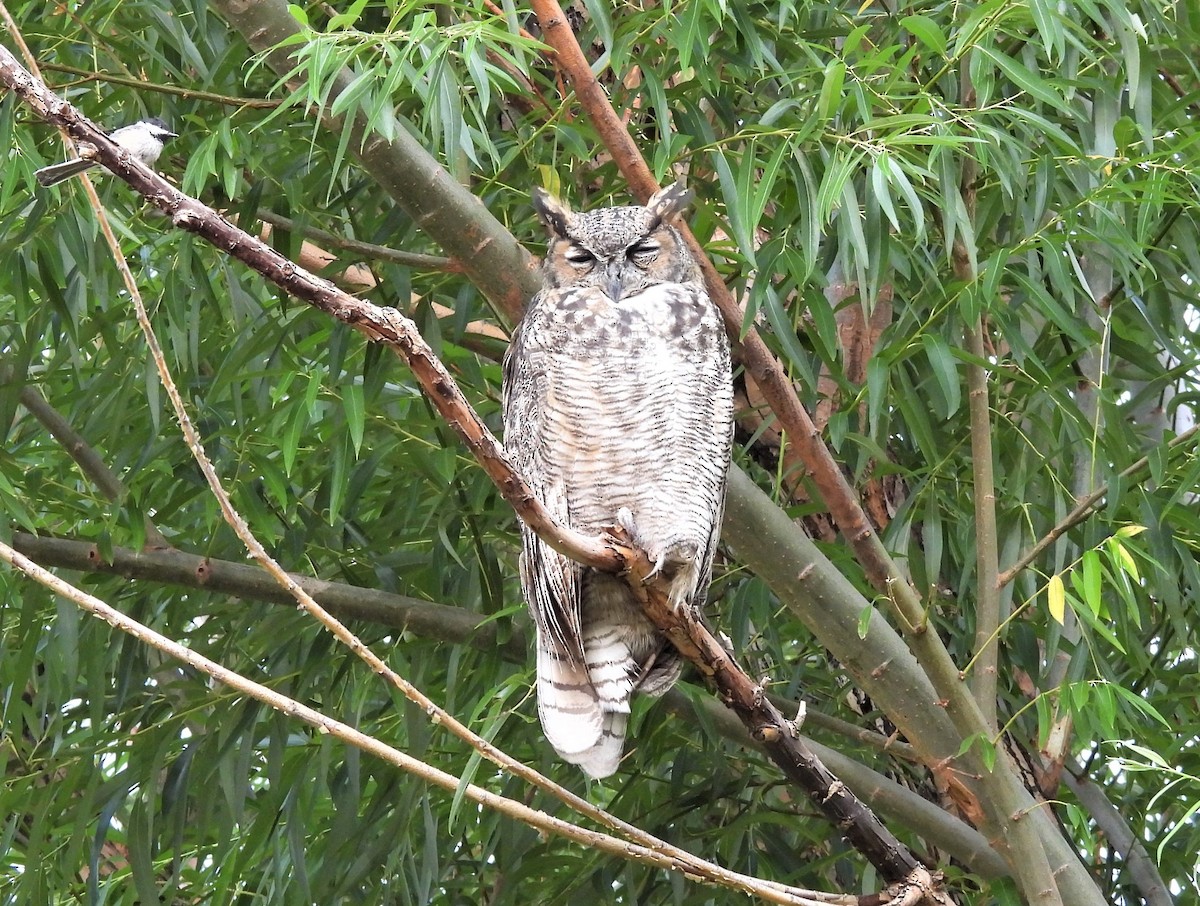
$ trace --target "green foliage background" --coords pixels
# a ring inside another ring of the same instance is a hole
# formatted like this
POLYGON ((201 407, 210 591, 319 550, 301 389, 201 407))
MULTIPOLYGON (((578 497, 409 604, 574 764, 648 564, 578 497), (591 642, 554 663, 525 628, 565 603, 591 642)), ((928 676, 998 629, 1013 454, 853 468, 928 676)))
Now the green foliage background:
MULTIPOLYGON (((1096 487, 1110 491, 1099 511, 1059 538, 1005 589, 997 708, 1015 741, 1035 753, 1064 714, 1071 717, 1068 771, 1092 780, 1128 823, 1172 893, 1198 892, 1196 629, 1198 460, 1167 440, 1191 426, 1197 382, 1197 6, 1108 0, 838 5, 707 0, 609 5, 585 0, 570 16, 602 82, 660 180, 683 174, 699 198, 691 223, 813 408, 822 374, 839 390, 824 435, 858 486, 885 474, 901 483, 884 541, 907 568, 960 668, 974 655, 977 478, 972 459, 964 327, 985 319, 1000 568, 1006 567, 1096 487), (836 284, 853 284, 846 306, 892 304, 891 315, 858 382, 839 346, 836 284), (1053 618, 1049 577, 1061 576, 1067 619, 1053 618), (977 169, 973 201, 960 192, 966 159, 977 169), (1116 756, 1152 770, 1111 769, 1116 756)), ((8 572, 0 575, 0 900, 7 902, 726 903, 742 898, 601 856, 452 800, 254 703, 243 702, 8 572)), ((295 6, 297 70, 284 86, 212 2, 10 3, 49 82, 92 118, 110 125, 162 114, 182 133, 158 168, 244 224, 262 208, 346 237, 416 253, 447 254, 362 164, 349 132, 322 128, 313 108, 363 117, 373 135, 411 134, 535 254, 541 242, 527 198, 535 184, 559 191, 579 207, 625 201, 624 184, 539 43, 533 15, 512 3, 362 1, 295 6), (349 65, 357 78, 332 101, 331 80, 349 65)), ((419 394, 401 363, 169 224, 114 179, 100 185, 209 453, 254 531, 289 570, 463 608, 493 618, 501 644, 529 630, 516 581, 516 529, 511 512, 419 394)), ((94 542, 103 556, 144 544, 147 516, 178 549, 234 562, 245 558, 183 445, 121 285, 79 188, 34 191, 33 170, 61 157, 60 142, 10 95, 0 101, 0 249, 1 530, 94 542), (120 476, 127 492, 114 504, 99 491, 21 400, 33 387, 120 476)), ((759 754, 715 731, 699 683, 673 699, 692 719, 640 702, 627 767, 601 787, 554 760, 537 727, 530 660, 360 620, 353 627, 400 672, 510 753, 654 833, 743 872, 822 889, 875 890, 875 876, 759 754)), ((432 726, 294 608, 156 581, 73 573, 80 585, 193 649, 456 774, 553 810, 432 726)), ((718 569, 711 618, 774 691, 830 716, 875 728, 846 706, 843 673, 774 591, 729 554, 718 569)), ((370 258, 374 301, 409 309, 482 415, 498 430, 499 343, 467 332, 473 320, 511 326, 488 301, 531 277, 517 268, 482 279, 370 258)), ((1105 902, 1132 903, 1143 893, 1095 808, 1061 785, 1057 812, 1105 902)), ((795 518, 822 510, 794 496, 768 431, 744 422, 735 460, 795 518)), ((877 772, 929 786, 925 771, 816 722, 805 731, 877 772)), ((1016 902, 1012 884, 940 853, 966 900, 1016 902)), ((845 545, 826 539, 822 551, 878 606, 845 545)), ((901 808, 887 823, 916 849, 929 850, 926 834, 901 808)), ((277 230, 272 241, 295 258, 302 236, 277 230)))

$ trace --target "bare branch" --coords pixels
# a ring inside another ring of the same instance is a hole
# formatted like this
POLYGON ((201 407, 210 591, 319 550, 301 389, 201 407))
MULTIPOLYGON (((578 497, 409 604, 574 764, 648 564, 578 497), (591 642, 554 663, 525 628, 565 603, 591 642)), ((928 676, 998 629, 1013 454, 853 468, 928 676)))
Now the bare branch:
POLYGON ((147 80, 119 76, 59 63, 42 63, 42 69, 80 76, 72 84, 97 82, 128 87, 143 91, 170 95, 184 99, 250 109, 274 109, 283 102, 273 99, 253 98, 229 96, 172 85, 167 85, 147 80))
MULTIPOLYGON (((973 359, 966 364, 971 434, 976 562, 976 596, 973 670, 969 680, 971 690, 992 733, 997 731, 997 697, 999 658, 1000 594, 996 582, 999 557, 990 401, 987 380, 983 317, 979 314, 964 329, 965 344, 973 359)), ((962 155, 959 188, 970 229, 975 229, 978 165, 968 152, 962 155)), ((951 259, 955 277, 968 285, 977 279, 975 262, 960 234, 953 243, 951 259)), ((968 67, 964 62, 959 72, 960 92, 966 105, 972 107, 977 99, 968 67)))
POLYGON ((1104 838, 1124 857, 1131 876, 1147 906, 1172 906, 1173 901, 1168 888, 1142 843, 1133 832, 1123 814, 1108 798, 1101 787, 1080 772, 1078 766, 1070 765, 1062 775, 1064 782, 1075 794, 1096 823, 1104 838))
MULTIPOLYGON (((111 547, 111 560, 107 559, 98 546, 92 542, 36 536, 20 532, 13 534, 12 545, 18 552, 43 565, 115 575, 233 595, 240 598, 294 606, 294 597, 258 566, 201 556, 176 549, 138 551, 118 546, 111 547)), ((355 619, 494 652, 515 663, 525 663, 529 644, 517 626, 512 636, 501 642, 496 621, 465 609, 372 589, 288 573, 291 579, 339 619, 355 619)))
POLYGON ((454 273, 463 273, 463 267, 451 259, 443 257, 410 252, 343 237, 321 229, 309 226, 302 227, 294 220, 265 209, 259 209, 256 213, 258 219, 288 231, 319 240, 327 246, 357 253, 365 258, 387 261, 421 270, 454 273))

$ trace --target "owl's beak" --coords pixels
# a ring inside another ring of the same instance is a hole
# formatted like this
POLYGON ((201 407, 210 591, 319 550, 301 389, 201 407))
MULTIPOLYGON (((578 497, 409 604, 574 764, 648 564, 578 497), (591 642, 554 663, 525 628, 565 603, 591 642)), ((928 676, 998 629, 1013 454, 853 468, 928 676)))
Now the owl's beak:
POLYGON ((618 260, 609 262, 606 268, 603 284, 604 290, 606 294, 612 301, 617 302, 621 300, 622 286, 622 261, 618 260))

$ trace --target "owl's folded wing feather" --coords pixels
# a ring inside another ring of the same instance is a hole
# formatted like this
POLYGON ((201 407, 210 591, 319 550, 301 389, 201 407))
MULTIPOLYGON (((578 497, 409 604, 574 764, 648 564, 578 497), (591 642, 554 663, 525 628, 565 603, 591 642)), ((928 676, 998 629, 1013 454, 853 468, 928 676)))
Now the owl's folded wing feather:
MULTIPOLYGON (((543 458, 542 441, 545 436, 544 374, 540 373, 536 355, 527 342, 526 321, 514 333, 503 364, 504 445, 509 457, 536 497, 561 524, 569 524, 568 502, 560 479, 549 473, 543 458)), ((522 522, 521 578, 523 590, 540 632, 559 643, 565 652, 582 656, 580 604, 579 600, 581 567, 553 550, 522 522)))

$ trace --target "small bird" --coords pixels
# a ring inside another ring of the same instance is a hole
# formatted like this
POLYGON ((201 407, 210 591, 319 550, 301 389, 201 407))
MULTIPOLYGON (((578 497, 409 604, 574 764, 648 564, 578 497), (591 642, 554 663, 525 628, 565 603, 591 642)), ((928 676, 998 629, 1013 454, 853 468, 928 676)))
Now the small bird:
MULTIPOLYGON (((126 150, 143 165, 152 166, 160 156, 166 142, 178 135, 170 130, 161 118, 151 118, 115 130, 109 134, 109 138, 126 150)), ((40 169, 34 173, 41 187, 51 187, 98 164, 93 158, 96 149, 88 143, 80 143, 80 157, 40 169)))

